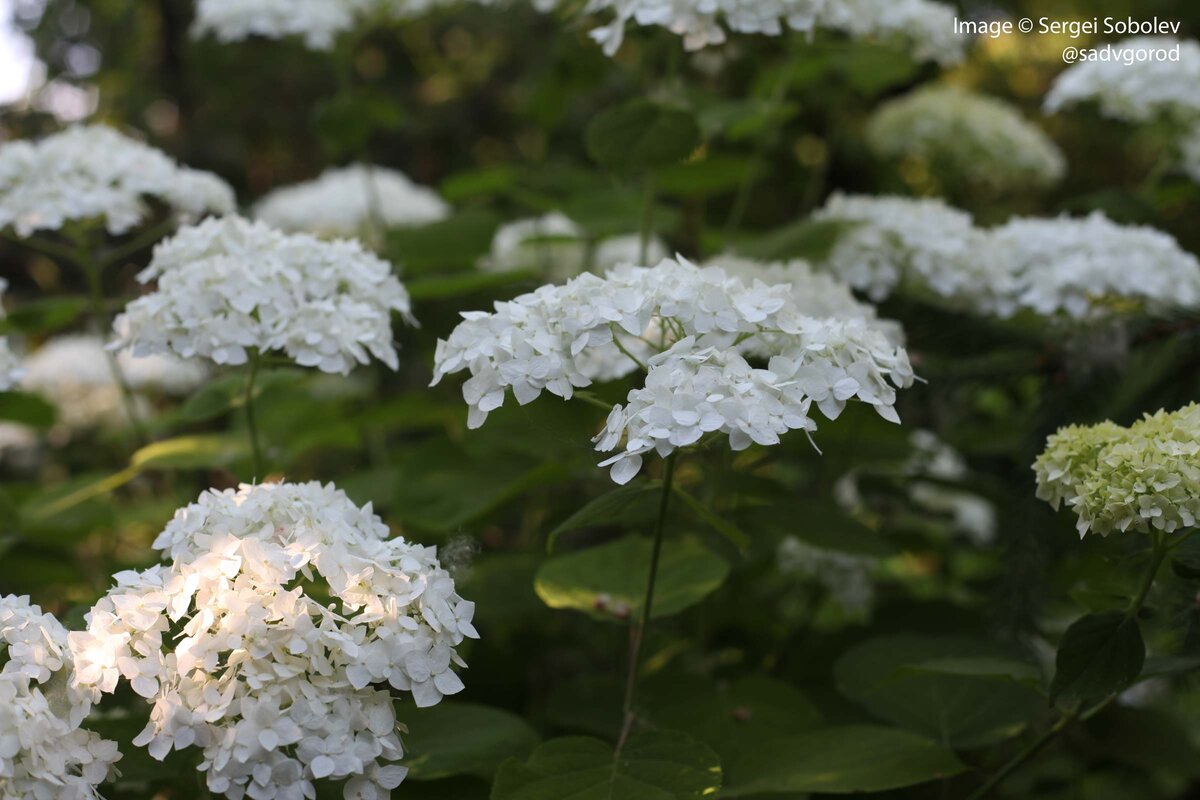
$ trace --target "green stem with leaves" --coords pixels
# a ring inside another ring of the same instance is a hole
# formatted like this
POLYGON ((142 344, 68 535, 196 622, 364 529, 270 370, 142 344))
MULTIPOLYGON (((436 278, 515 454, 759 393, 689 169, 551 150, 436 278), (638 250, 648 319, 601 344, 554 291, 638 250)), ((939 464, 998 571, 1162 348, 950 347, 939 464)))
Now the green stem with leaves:
MULTIPOLYGON (((968 800, 983 800, 1006 778, 1035 756, 1077 721, 1086 721, 1102 711, 1117 699, 1114 692, 1086 711, 1077 706, 1067 711, 1049 728, 1009 760, 974 793, 970 796, 968 800)), ((1152 586, 1158 571, 1172 546, 1167 544, 1165 534, 1156 531, 1151 533, 1152 547, 1150 564, 1143 576, 1138 590, 1126 610, 1126 616, 1132 619, 1139 613, 1152 586)))
MULTIPOLYGON (((102 282, 102 266, 95 262, 85 239, 81 236, 76 239, 75 255, 72 260, 78 265, 85 276, 88 285, 92 327, 94 332, 103 341, 111 327, 111 320, 105 305, 102 282)), ((105 353, 111 374, 119 390, 125 412, 138 443, 144 445, 147 441, 147 435, 137 410, 137 401, 115 354, 106 349, 105 353)))
POLYGON ((623 724, 616 749, 619 754, 630 734, 636 717, 634 708, 641 651, 645 634, 651 620, 654 595, 668 509, 673 487, 677 453, 673 453, 665 458, 659 507, 655 525, 654 537, 646 589, 640 621, 632 631, 630 655, 623 707, 623 724))
POLYGON ((260 358, 257 350, 252 350, 244 398, 247 426, 252 451, 254 470, 254 481, 261 481, 264 477, 264 461, 261 447, 254 402, 255 387, 260 358))

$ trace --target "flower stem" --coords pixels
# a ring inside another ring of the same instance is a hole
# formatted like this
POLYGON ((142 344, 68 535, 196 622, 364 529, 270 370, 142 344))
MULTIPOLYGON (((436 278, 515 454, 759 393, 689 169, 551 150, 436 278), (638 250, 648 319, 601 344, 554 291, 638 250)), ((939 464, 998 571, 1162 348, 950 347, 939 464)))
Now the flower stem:
MULTIPOLYGON (((1075 721, 1089 719, 1107 708, 1118 696, 1114 692, 1085 712, 1078 707, 1065 712, 1056 723, 1018 753, 986 781, 968 800, 982 800, 1006 778, 1021 766, 1035 756, 1075 721)), ((1170 548, 1161 532, 1156 531, 1151 534, 1153 545, 1151 561, 1144 575, 1138 592, 1132 600, 1126 612, 1130 618, 1135 617, 1144 603, 1159 569, 1170 548)))
MULTIPOLYGON (((83 272, 88 283, 91 312, 91 326, 103 345, 111 328, 111 321, 105 306, 102 284, 102 268, 96 263, 84 239, 80 236, 76 241, 76 253, 73 259, 83 272)), ((116 356, 113 352, 105 348, 105 355, 114 381, 121 395, 122 403, 135 437, 139 444, 145 444, 147 440, 146 432, 139 416, 135 397, 116 356)))
POLYGON ((251 356, 244 400, 249 437, 252 451, 254 468, 254 480, 261 481, 264 476, 264 464, 254 404, 254 393, 260 358, 258 351, 254 349, 251 356))
POLYGON ((659 561, 670 498, 673 491, 673 483, 677 453, 673 453, 665 459, 660 500, 645 596, 640 621, 632 631, 630 657, 623 705, 624 721, 616 749, 619 754, 631 732, 635 719, 634 706, 640 657, 644 636, 650 622, 659 561))

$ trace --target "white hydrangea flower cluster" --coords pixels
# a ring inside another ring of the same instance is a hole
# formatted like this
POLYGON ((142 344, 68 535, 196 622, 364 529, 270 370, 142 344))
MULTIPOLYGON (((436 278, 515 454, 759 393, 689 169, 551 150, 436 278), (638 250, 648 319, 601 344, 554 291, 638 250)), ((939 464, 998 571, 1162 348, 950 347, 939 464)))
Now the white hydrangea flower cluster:
POLYGON ((462 387, 472 429, 482 425, 489 412, 501 406, 510 388, 520 404, 530 403, 545 390, 565 399, 595 379, 615 377, 622 369, 598 370, 596 364, 628 363, 625 374, 636 368, 635 356, 651 353, 645 387, 631 391, 628 404, 615 406, 604 430, 596 438, 597 450, 621 450, 604 462, 617 482, 626 483, 640 470, 643 454, 655 449, 661 456, 696 442, 706 433, 725 433, 736 450, 753 443, 774 444, 786 430, 815 430, 808 412, 814 402, 828 418, 835 418, 852 397, 871 404, 883 417, 897 422, 895 387, 908 387, 914 378, 906 352, 861 320, 818 319, 805 315, 792 300, 790 285, 747 284, 715 267, 699 268, 685 261, 667 260, 652 268, 625 266, 602 278, 587 273, 560 286, 549 285, 509 302, 496 303, 495 313, 471 312, 437 348, 434 381, 466 369, 472 374, 462 387), (770 359, 767 370, 750 368, 741 352, 770 359))
POLYGON ((811 545, 792 535, 781 541, 776 554, 777 563, 781 573, 821 587, 831 601, 852 617, 860 617, 870 610, 875 596, 873 577, 879 563, 879 558, 836 551, 811 545))
POLYGON ((40 230, 57 230, 69 222, 102 220, 110 235, 124 234, 144 222, 152 212, 151 200, 164 205, 183 220, 197 219, 207 213, 230 213, 236 208, 233 191, 224 181, 210 173, 182 167, 161 152, 103 125, 73 127, 35 142, 17 141, 0 145, 0 229, 12 227, 19 236, 28 237, 40 230))
POLYGON ((454 649, 466 638, 478 638, 471 622, 475 605, 457 596, 453 579, 437 562, 436 550, 393 537, 369 504, 361 509, 333 485, 283 483, 204 493, 197 502, 179 511, 153 544, 171 563, 116 576, 117 585, 87 615, 87 631, 70 634, 77 685, 97 695, 113 691, 121 678, 154 704, 149 724, 135 742, 160 760, 173 749, 200 746, 208 790, 232 799, 281 800, 315 797, 313 780, 345 780, 345 798, 386 798, 406 774, 391 690, 410 693, 417 707, 431 706, 464 687, 451 665, 465 666, 454 649))
MULTIPOLYGON (((253 37, 275 39, 302 37, 307 47, 314 50, 327 50, 332 48, 337 37, 374 18, 389 20, 404 20, 426 12, 433 8, 450 4, 459 0, 198 0, 192 32, 196 37, 211 33, 222 43, 238 42, 253 37)), ((487 3, 491 0, 473 0, 478 3, 487 3)))
POLYGON ((1003 263, 987 245, 984 233, 976 228, 970 215, 935 199, 915 199, 891 196, 878 197, 835 194, 814 216, 815 220, 845 223, 847 227, 823 265, 838 277, 876 302, 884 299, 900 286, 932 294, 952 304, 974 309, 999 307, 1009 294, 1009 279, 1003 263))
POLYGON ((6 800, 99 800, 98 785, 114 774, 114 764, 121 758, 116 744, 80 727, 91 709, 90 695, 70 687, 72 665, 67 631, 56 618, 29 602, 29 597, 0 596, 0 796, 6 800))
POLYGON ((961 481, 969 476, 969 467, 961 454, 930 431, 917 429, 910 438, 914 451, 902 470, 915 478, 908 486, 909 496, 915 504, 932 512, 948 514, 953 519, 955 528, 964 533, 976 545, 987 545, 995 539, 996 513, 994 505, 987 499, 967 490, 948 486, 942 482, 961 481), (937 483, 918 479, 922 477, 932 478, 941 481, 937 483))
MULTIPOLYGON (((123 427, 129 423, 119 386, 112 372, 103 341, 99 337, 88 335, 64 335, 48 341, 27 358, 21 385, 23 389, 40 395, 57 408, 59 426, 67 432, 123 427)), ((138 394, 136 401, 144 413, 148 405, 145 394, 185 395, 205 381, 208 371, 202 364, 166 356, 135 357, 132 353, 122 351, 116 359, 131 390, 138 394)))
MULTIPOLYGON (((788 29, 807 32, 819 28, 842 32, 862 39, 899 39, 907 42, 916 58, 948 64, 958 62, 963 56, 965 41, 953 32, 954 10, 947 5, 931 0, 589 0, 583 13, 612 12, 612 22, 591 31, 592 38, 602 45, 606 55, 614 55, 622 46, 626 24, 632 21, 641 26, 662 26, 681 36, 687 49, 694 50, 725 42, 727 29, 735 33, 780 36, 788 29)), ((554 2, 541 2, 537 7, 547 10, 559 4, 554 2)))
POLYGON ((1104 116, 1132 123, 1145 123, 1156 119, 1195 120, 1200 113, 1200 42, 1180 40, 1169 36, 1138 36, 1129 38, 1115 44, 1116 57, 1111 60, 1092 60, 1073 65, 1058 76, 1044 101, 1045 111, 1052 113, 1081 103, 1096 103, 1104 116), (1173 49, 1179 46, 1180 59, 1125 59, 1120 55, 1128 50, 1131 56, 1139 50, 1173 49))
MULTIPOLYGON (((635 264, 641 260, 641 238, 637 233, 601 239, 590 252, 586 232, 562 212, 551 212, 540 217, 521 219, 500 226, 494 235, 489 255, 480 261, 480 267, 487 271, 502 272, 534 268, 553 280, 564 281, 582 272, 590 266, 593 272, 601 273, 625 264, 635 264)), ((652 236, 648 242, 647 261, 654 264, 670 255, 666 245, 658 236, 652 236)))
POLYGON ((394 369, 399 365, 391 327, 391 312, 396 311, 414 325, 408 293, 386 263, 352 240, 324 241, 307 234, 286 234, 261 223, 228 216, 186 228, 156 247, 150 265, 137 276, 143 284, 158 279, 157 290, 130 303, 116 322, 118 346, 132 348, 135 355, 174 354, 185 358, 202 357, 220 364, 245 364, 251 348, 263 353, 281 351, 301 365, 316 367, 323 372, 348 374, 356 364, 368 364, 372 355, 394 369))
POLYGON ((283 231, 311 233, 323 237, 357 237, 376 224, 386 227, 416 227, 447 219, 451 207, 433 190, 416 184, 401 172, 381 167, 357 164, 344 168, 328 170, 314 180, 277 189, 266 195, 255 207, 254 217, 283 231))
POLYGON ((1166 233, 1144 226, 1118 225, 1097 211, 1084 218, 1063 217, 1048 219, 1017 218, 987 233, 989 247, 1002 258, 1012 282, 1009 290, 1016 306, 1044 315, 1063 312, 1076 319, 1102 315, 1113 298, 1138 301, 1151 309, 1159 307, 1194 307, 1200 304, 1200 262, 1166 233))
POLYGON ((931 166, 937 175, 996 192, 1051 186, 1061 180, 1066 170, 1065 157, 1046 134, 1023 118, 1018 109, 1003 101, 950 86, 934 86, 918 90, 880 106, 868 123, 867 134, 869 145, 878 156, 895 160, 917 158, 931 166))
POLYGON ((1090 532, 1104 536, 1114 531, 1171 532, 1194 527, 1200 514, 1200 406, 1194 403, 1176 411, 1151 413, 1127 428, 1108 421, 1092 426, 1071 425, 1048 437, 1046 449, 1033 464, 1037 479, 1037 496, 1058 509, 1063 502, 1078 515, 1077 529, 1081 536, 1090 532))
MULTIPOLYGON (((10 348, 7 336, 0 335, 0 392, 7 391, 13 388, 23 375, 23 369, 18 358, 10 348)), ((8 286, 8 281, 0 277, 0 300, 8 286)), ((0 319, 4 319, 5 313, 4 306, 0 303, 0 319)))
POLYGON ((782 262, 762 262, 734 255, 724 255, 708 261, 707 265, 720 267, 730 276, 739 278, 748 283, 759 280, 768 285, 788 285, 791 290, 791 298, 801 313, 815 318, 858 319, 879 330, 896 344, 903 344, 905 340, 903 329, 899 322, 879 318, 876 307, 856 298, 849 286, 826 272, 819 272, 807 261, 798 259, 782 262))

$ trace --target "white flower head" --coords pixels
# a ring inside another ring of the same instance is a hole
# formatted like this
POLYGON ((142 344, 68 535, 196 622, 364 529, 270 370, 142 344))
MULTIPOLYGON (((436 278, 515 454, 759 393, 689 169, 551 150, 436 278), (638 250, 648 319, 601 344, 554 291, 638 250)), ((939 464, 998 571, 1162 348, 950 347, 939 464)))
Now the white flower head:
POLYGON ((433 190, 416 184, 401 172, 385 168, 358 164, 343 168, 328 170, 315 180, 273 190, 255 206, 254 217, 284 231, 311 233, 322 237, 357 236, 377 224, 387 227, 416 227, 443 220, 450 214, 450 206, 433 190))
MULTIPOLYGON (((211 34, 224 43, 241 41, 254 37, 273 39, 300 37, 310 50, 327 50, 332 48, 338 36, 356 28, 373 18, 404 20, 457 0, 198 0, 192 32, 197 36, 211 34)), ((486 3, 491 0, 475 0, 486 3)))
POLYGON ((408 692, 417 706, 429 706, 464 688, 452 665, 465 666, 454 648, 477 634, 471 622, 475 605, 457 596, 452 577, 437 563, 436 550, 393 537, 369 505, 359 508, 332 485, 282 483, 203 493, 197 502, 179 511, 154 543, 170 563, 116 576, 117 585, 88 614, 86 631, 69 636, 76 665, 75 684, 97 695, 113 691, 121 679, 153 704, 150 722, 135 742, 161 760, 173 749, 200 748, 209 791, 234 799, 281 800, 313 797, 315 779, 345 780, 345 797, 386 797, 405 775, 392 692, 408 692))
MULTIPOLYGON (((583 228, 561 212, 555 211, 541 216, 513 221, 500 226, 494 235, 489 255, 481 260, 480 267, 485 270, 499 272, 533 269, 556 281, 564 281, 588 269, 598 274, 622 266, 641 263, 641 237, 637 234, 619 235, 602 239, 589 249, 589 239, 583 228)), ((658 236, 651 236, 647 244, 647 263, 657 263, 670 255, 666 245, 658 236)))
POLYGON ((1171 532, 1193 528, 1200 516, 1200 405, 1193 403, 1174 412, 1158 411, 1125 428, 1110 421, 1091 426, 1067 426, 1048 437, 1046 448, 1033 465, 1037 480, 1037 496, 1058 509, 1063 502, 1078 515, 1077 529, 1081 536, 1090 532, 1104 536, 1114 531, 1171 532))
MULTIPOLYGON (((7 391, 13 388, 19 381, 24 374, 24 370, 18 358, 10 348, 7 336, 0 336, 0 392, 7 391)), ((9 283, 0 277, 0 302, 9 283)), ((4 306, 0 303, 0 320, 4 319, 5 313, 4 306)))
POLYGON ((130 303, 115 324, 119 346, 132 348, 135 355, 173 354, 186 358, 200 357, 222 364, 246 364, 251 348, 264 353, 280 351, 301 365, 343 375, 374 357, 395 369, 399 365, 390 322, 393 310, 414 325, 408 293, 387 264, 352 240, 323 241, 306 234, 286 234, 261 223, 228 216, 185 229, 156 247, 151 263, 138 277, 144 284, 157 279, 157 290, 130 303))
POLYGON ((947 86, 935 86, 922 89, 882 105, 868 122, 867 135, 870 146, 878 156, 893 160, 920 158, 938 174, 976 186, 999 192, 1050 186, 1062 179, 1066 166, 1063 154, 1045 133, 1024 119, 1016 108, 998 99, 947 86))
POLYGON ((30 603, 28 597, 0 596, 0 797, 26 800, 98 800, 97 786, 114 774, 113 764, 120 759, 116 744, 80 727, 91 708, 91 694, 72 687, 72 663, 67 631, 56 618, 30 603))
POLYGON ((1131 123, 1143 123, 1159 119, 1194 120, 1200 113, 1200 42, 1179 40, 1169 36, 1139 36, 1126 39, 1114 45, 1115 57, 1108 60, 1091 60, 1074 64, 1057 77, 1043 104, 1047 113, 1057 112, 1067 107, 1084 103, 1095 103, 1104 116, 1131 123), (1139 52, 1176 49, 1180 55, 1178 60, 1158 58, 1137 58, 1139 52))
POLYGON ((884 417, 897 422, 894 387, 907 387, 913 378, 906 352, 861 320, 815 319, 797 309, 788 285, 747 284, 715 267, 699 268, 685 261, 667 260, 652 268, 626 266, 601 277, 589 274, 495 305, 495 313, 471 312, 437 349, 434 384, 447 374, 471 371, 462 393, 470 408, 469 427, 479 427, 511 390, 521 404, 530 402, 546 390, 565 399, 598 379, 610 379, 633 371, 641 363, 649 368, 644 388, 631 391, 627 405, 615 407, 605 428, 596 438, 598 451, 620 451, 603 463, 622 484, 639 472, 643 454, 653 450, 664 456, 711 433, 726 434, 733 449, 743 449, 751 443, 774 444, 786 430, 815 430, 807 411, 813 403, 828 417, 835 418, 851 397, 871 404, 884 417), (766 369, 752 368, 743 354, 769 361, 766 369))
POLYGON ((797 578, 820 587, 836 605, 849 615, 860 617, 870 610, 875 598, 874 574, 878 568, 879 558, 837 551, 811 545, 792 535, 781 541, 776 554, 779 570, 783 575, 797 578))
POLYGON ((1046 219, 1017 218, 989 232, 987 248, 1001 258, 1011 279, 1011 292, 1016 306, 1044 315, 1062 313, 1077 319, 1104 315, 1107 301, 1113 299, 1134 300, 1152 311, 1166 307, 1196 307, 1200 302, 1200 260, 1180 247, 1172 236, 1149 227, 1116 224, 1097 211, 1084 218, 1063 217, 1046 219))
MULTIPOLYGON (((27 357, 21 384, 23 389, 40 395, 56 407, 59 425, 69 432, 121 427, 129 423, 121 392, 109 363, 109 357, 101 338, 89 335, 65 335, 51 339, 27 357)), ((153 394, 184 395, 200 385, 209 372, 202 364, 164 355, 139 358, 128 352, 122 352, 116 357, 128 384, 135 394, 135 402, 144 409, 148 404, 146 396, 153 394)))
POLYGON ((183 221, 194 220, 208 213, 230 213, 236 207, 233 192, 227 184, 211 173, 184 168, 161 152, 103 125, 73 127, 35 142, 15 141, 0 145, 0 229, 12 227, 18 236, 27 237, 41 230, 56 230, 73 221, 100 221, 112 235, 124 234, 146 221, 152 213, 152 202, 165 206, 183 221))
MULTIPOLYGON (((788 30, 807 32, 819 28, 842 32, 856 38, 904 41, 916 58, 950 64, 962 59, 965 41, 953 32, 954 10, 950 7, 931 0, 590 0, 584 8, 585 13, 610 13, 613 19, 590 33, 609 56, 615 54, 622 46, 626 24, 664 27, 683 38, 685 48, 694 50, 726 42, 727 32, 779 36, 788 30)), ((550 10, 560 3, 552 1, 536 3, 542 10, 550 10)))
POLYGON ((845 223, 847 227, 823 265, 837 277, 877 301, 885 299, 901 285, 965 308, 1003 311, 1010 300, 1009 278, 1004 264, 986 244, 985 234, 976 228, 970 216, 935 199, 915 199, 888 196, 876 197, 835 194, 814 216, 815 220, 845 223))

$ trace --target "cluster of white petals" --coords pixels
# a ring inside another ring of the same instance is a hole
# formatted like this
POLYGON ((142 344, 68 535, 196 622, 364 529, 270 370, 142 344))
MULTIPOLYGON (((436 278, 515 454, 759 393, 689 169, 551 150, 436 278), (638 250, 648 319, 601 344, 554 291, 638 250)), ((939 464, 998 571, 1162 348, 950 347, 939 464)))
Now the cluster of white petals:
POLYGON ((113 765, 121 758, 116 744, 80 727, 91 708, 90 694, 71 687, 72 660, 68 645, 68 632, 57 619, 29 602, 29 597, 0 596, 0 797, 4 800, 95 800, 100 797, 96 787, 114 774, 113 765))
POLYGON ((314 366, 325 372, 346 374, 373 356, 394 369, 398 364, 390 317, 395 310, 412 324, 409 295, 386 263, 352 240, 324 241, 307 234, 285 234, 262 223, 229 216, 184 229, 155 248, 151 264, 137 276, 143 284, 157 279, 157 290, 130 303, 115 324, 119 346, 131 347, 135 355, 172 354, 185 358, 202 357, 220 364, 246 364, 251 348, 263 353, 281 351, 302 366, 314 366))
POLYGON ((1114 44, 1114 58, 1107 60, 1091 60, 1073 65, 1057 77, 1044 102, 1046 112, 1056 112, 1066 107, 1084 103, 1095 103, 1104 116, 1132 123, 1146 123, 1160 118, 1190 120, 1200 115, 1200 42, 1179 40, 1169 36, 1136 36, 1114 44), (1179 48, 1179 60, 1160 58, 1136 58, 1139 51, 1170 49, 1179 48))
POLYGON ((875 595, 873 576, 878 567, 879 559, 869 556, 832 550, 812 545, 793 535, 781 541, 776 554, 778 567, 782 574, 820 587, 829 599, 849 615, 859 617, 871 609, 875 595))
POLYGON ((286 231, 311 233, 322 237, 359 236, 377 226, 386 228, 422 226, 445 219, 450 214, 450 206, 433 190, 416 184, 400 171, 380 167, 357 164, 348 167, 328 170, 314 180, 277 189, 266 195, 255 207, 254 216, 272 226, 286 231))
POLYGON ((1103 536, 1115 531, 1170 532, 1194 527, 1200 514, 1200 405, 1193 403, 1174 412, 1158 411, 1125 428, 1110 421, 1091 426, 1071 425, 1048 437, 1046 449, 1033 464, 1037 479, 1037 496, 1057 508, 1064 503, 1078 515, 1077 529, 1081 537, 1090 531, 1103 536))
MULTIPOLYGON (((8 342, 7 336, 0 335, 0 392, 9 390, 14 387, 23 375, 23 371, 19 359, 11 349, 8 342)), ((8 282, 0 277, 0 300, 7 289, 8 282)), ((0 319, 4 318, 5 312, 2 304, 0 304, 0 319)))
MULTIPOLYGON (((48 341, 26 358, 21 385, 23 389, 40 395, 56 407, 58 424, 70 432, 125 426, 129 422, 119 386, 114 376, 104 344, 99 337, 88 335, 64 335, 48 341)), ((116 358, 128 385, 137 394, 136 403, 144 408, 148 403, 143 395, 157 394, 185 395, 203 382, 209 371, 201 364, 167 356, 135 357, 132 353, 122 352, 116 358)))
POLYGON ((879 330, 897 344, 904 344, 903 329, 899 322, 879 318, 876 307, 857 298, 849 286, 828 273, 815 270, 809 262, 799 259, 782 262, 763 262, 739 256, 724 255, 708 261, 707 265, 721 267, 729 276, 739 278, 748 284, 758 280, 769 285, 787 284, 790 288, 792 300, 801 313, 811 317, 841 319, 858 319, 879 330))
POLYGON ((1064 155, 1047 135, 1022 117, 1018 109, 1003 101, 950 86, 935 86, 921 89, 882 105, 868 122, 867 137, 872 150, 881 157, 894 160, 919 159, 941 177, 998 192, 1053 185, 1063 178, 1066 167, 1064 155))
POLYGON ((162 204, 183 220, 197 219, 207 213, 227 213, 233 211, 236 202, 231 188, 214 174, 182 167, 163 153, 103 125, 73 127, 35 142, 15 141, 0 146, 0 229, 11 227, 24 238, 40 230, 56 230, 73 221, 102 221, 110 234, 119 235, 139 226, 152 214, 152 203, 162 204))
POLYGON ((984 232, 976 228, 970 215, 935 199, 916 199, 888 196, 877 197, 835 194, 813 217, 819 221, 839 222, 846 226, 824 265, 840 279, 878 302, 902 286, 911 291, 929 293, 952 304, 972 308, 1000 306, 1008 295, 1008 279, 1003 262, 987 244, 984 232))
POLYGON ((1173 237, 1150 227, 1115 224, 1098 211, 1084 218, 1063 217, 1044 219, 1018 218, 988 232, 988 246, 1002 258, 1011 281, 1009 290, 1014 304, 1045 316, 1060 312, 1079 319, 1103 314, 1113 299, 1137 302, 1147 310, 1171 307, 1196 307, 1200 302, 1200 260, 1180 247, 1173 237))
POLYGON ((715 267, 699 268, 685 261, 667 260, 652 268, 623 266, 603 277, 587 274, 496 305, 493 313, 469 312, 447 339, 438 342, 434 381, 466 369, 472 374, 463 387, 471 428, 482 426, 489 412, 501 406, 509 389, 521 404, 529 403, 545 390, 566 399, 596 379, 608 379, 635 369, 634 356, 651 354, 645 386, 630 393, 628 404, 615 407, 604 430, 596 438, 597 450, 618 452, 603 463, 622 484, 639 471, 643 454, 653 450, 663 456, 699 440, 705 433, 724 433, 735 450, 757 443, 773 445, 786 430, 815 430, 808 412, 813 403, 829 418, 835 418, 852 397, 872 405, 883 417, 897 422, 895 387, 908 387, 914 376, 905 351, 863 320, 818 319, 807 315, 795 304, 789 284, 747 283, 715 267), (766 369, 752 367, 742 353, 769 361, 766 369), (625 369, 596 369, 598 365, 627 364, 625 369))
POLYGON ((314 780, 343 780, 346 799, 385 798, 406 774, 391 691, 410 693, 417 706, 431 706, 464 687, 451 665, 465 666, 454 649, 466 638, 478 637, 471 621, 475 605, 457 596, 453 579, 437 562, 436 550, 395 538, 369 505, 360 509, 333 485, 284 483, 205 492, 195 504, 179 510, 154 544, 170 562, 142 571, 117 574, 115 587, 88 613, 86 631, 70 634, 77 685, 98 694, 112 692, 122 678, 154 704, 149 723, 135 742, 161 760, 173 749, 201 747, 208 790, 235 800, 290 800, 315 797, 314 780))
MULTIPOLYGON (((591 35, 611 56, 621 48, 627 23, 632 22, 641 26, 662 26, 683 38, 686 49, 694 50, 725 42, 728 32, 779 36, 788 30, 807 32, 819 28, 841 32, 862 39, 900 40, 907 43, 916 58, 947 64, 957 62, 963 55, 965 40, 954 32, 954 11, 950 6, 931 0, 588 0, 583 13, 612 13, 612 21, 592 31, 591 35)), ((549 9, 562 3, 542 1, 535 4, 540 8, 549 9)))
MULTIPOLYGON (((561 212, 551 212, 542 216, 517 220, 500 226, 494 235, 489 255, 480 261, 480 268, 498 272, 533 269, 553 280, 564 281, 588 269, 600 273, 622 265, 639 263, 641 259, 641 237, 636 234, 615 236, 602 239, 591 247, 584 229, 561 212)), ((655 263, 670 256, 665 244, 659 237, 651 237, 648 242, 646 262, 655 263)))
MULTIPOLYGON (((448 5, 458 0, 198 0, 192 34, 199 36, 211 34, 224 44, 254 37, 274 39, 301 37, 309 49, 330 50, 339 35, 349 31, 374 18, 386 20, 401 20, 413 17, 439 6, 448 5)), ((485 4, 490 0, 474 0, 485 4)))

